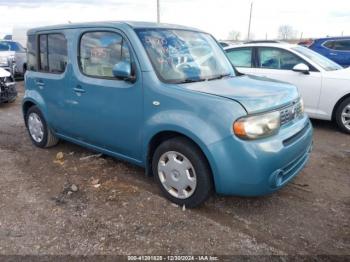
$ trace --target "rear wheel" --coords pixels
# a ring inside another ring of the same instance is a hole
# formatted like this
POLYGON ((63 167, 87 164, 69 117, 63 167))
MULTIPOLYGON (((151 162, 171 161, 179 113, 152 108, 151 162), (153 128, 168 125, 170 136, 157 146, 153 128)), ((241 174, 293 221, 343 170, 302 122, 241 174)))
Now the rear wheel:
POLYGON ((206 159, 202 152, 194 143, 187 139, 182 137, 177 137, 166 141, 159 145, 153 156, 152 167, 155 178, 166 198, 179 205, 184 205, 187 207, 196 207, 205 201, 210 195, 212 191, 212 177, 210 169, 206 159))
POLYGON ((37 106, 34 106, 30 107, 26 115, 26 125, 31 139, 34 145, 38 147, 43 148, 50 147, 55 145, 58 143, 58 139, 53 133, 47 125, 47 124, 41 112, 38 108, 37 106))
POLYGON ((347 98, 337 107, 335 115, 335 119, 338 126, 340 130, 348 134, 350 134, 350 97, 348 98, 347 98))

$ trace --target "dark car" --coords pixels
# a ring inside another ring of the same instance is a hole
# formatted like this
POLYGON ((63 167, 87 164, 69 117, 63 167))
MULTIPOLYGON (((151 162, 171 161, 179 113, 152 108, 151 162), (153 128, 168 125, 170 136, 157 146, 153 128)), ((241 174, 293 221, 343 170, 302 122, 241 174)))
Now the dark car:
POLYGON ((309 46, 309 48, 323 55, 344 67, 349 67, 350 65, 350 36, 348 37, 332 37, 316 39, 309 46))

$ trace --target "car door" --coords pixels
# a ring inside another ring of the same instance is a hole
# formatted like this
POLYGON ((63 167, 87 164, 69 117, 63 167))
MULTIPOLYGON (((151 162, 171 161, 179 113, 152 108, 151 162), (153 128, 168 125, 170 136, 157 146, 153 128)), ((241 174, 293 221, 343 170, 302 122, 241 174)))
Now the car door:
POLYGON ((239 72, 246 74, 254 74, 253 61, 253 48, 251 47, 244 47, 240 48, 233 48, 225 50, 226 54, 230 61, 236 68, 239 72))
POLYGON ((297 87, 304 101, 305 111, 311 115, 317 113, 322 83, 322 74, 318 70, 314 68, 303 59, 290 51, 281 48, 269 47, 257 47, 256 66, 254 73, 256 75, 270 78, 293 84, 297 87), (303 63, 309 66, 310 71, 307 73, 296 72, 292 70, 294 66, 301 63, 303 63))
POLYGON ((135 56, 125 36, 120 31, 108 29, 86 29, 77 31, 74 45, 77 52, 71 82, 71 97, 67 101, 67 106, 71 109, 74 125, 72 129, 74 138, 91 145, 111 151, 127 158, 138 161, 141 159, 141 151, 143 116, 143 96, 141 72, 136 62, 135 56), (115 78, 112 71, 114 65, 122 61, 126 61, 131 64, 136 77, 136 81, 128 81, 115 78))
POLYGON ((37 68, 29 68, 32 72, 34 84, 45 102, 46 108, 46 119, 55 132, 68 132, 70 127, 70 114, 64 104, 64 100, 70 80, 70 75, 67 68, 68 54, 67 42, 66 37, 63 32, 41 32, 38 36, 32 35, 28 38, 31 50, 29 50, 28 55, 31 65, 36 58, 33 57, 33 48, 38 50, 38 64, 37 68), (37 43, 39 47, 35 47, 37 43))

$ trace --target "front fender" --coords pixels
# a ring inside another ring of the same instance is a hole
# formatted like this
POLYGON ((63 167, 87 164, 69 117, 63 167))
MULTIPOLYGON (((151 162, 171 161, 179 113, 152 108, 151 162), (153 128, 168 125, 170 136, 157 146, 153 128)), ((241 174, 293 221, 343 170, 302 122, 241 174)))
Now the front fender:
POLYGON ((224 99, 214 98, 220 100, 221 103, 216 103, 209 107, 202 107, 200 113, 192 108, 192 110, 180 110, 173 108, 156 112, 145 121, 143 140, 143 153, 144 151, 143 160, 147 164, 148 150, 153 137, 162 132, 174 132, 179 133, 189 138, 198 145, 208 160, 210 165, 212 157, 208 149, 210 145, 226 138, 232 135, 232 124, 234 120, 241 116, 246 114, 243 108, 236 102, 224 99))
POLYGON ((169 110, 160 112, 152 116, 145 124, 145 129, 143 129, 148 131, 144 135, 144 151, 142 152, 147 152, 148 145, 154 136, 162 132, 168 131, 171 132, 176 132, 184 135, 188 137, 194 141, 198 145, 203 149, 208 145, 222 138, 222 134, 214 127, 209 125, 202 119, 183 111, 173 111, 169 110))

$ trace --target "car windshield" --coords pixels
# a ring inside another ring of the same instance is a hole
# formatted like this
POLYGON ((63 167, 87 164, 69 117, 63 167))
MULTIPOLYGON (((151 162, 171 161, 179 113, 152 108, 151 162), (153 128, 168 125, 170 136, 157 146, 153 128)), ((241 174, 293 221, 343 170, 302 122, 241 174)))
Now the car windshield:
POLYGON ((11 41, 0 41, 0 51, 9 51, 24 52, 25 50, 20 43, 15 42, 11 41))
POLYGON ((140 39, 156 71, 159 78, 164 82, 179 83, 193 82, 200 81, 218 79, 228 76, 234 76, 234 70, 218 43, 209 34, 194 31, 174 29, 137 29, 136 32, 140 39))
POLYGON ((322 68, 327 71, 332 71, 342 69, 344 68, 331 60, 315 52, 314 51, 302 46, 295 46, 297 47, 292 47, 293 50, 303 55, 311 60, 322 68))
POLYGON ((9 51, 10 49, 10 47, 6 44, 2 42, 0 42, 0 51, 9 51))

